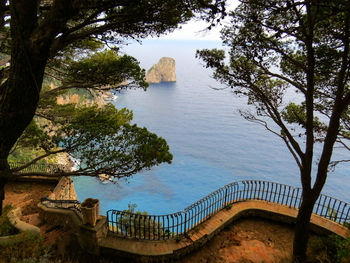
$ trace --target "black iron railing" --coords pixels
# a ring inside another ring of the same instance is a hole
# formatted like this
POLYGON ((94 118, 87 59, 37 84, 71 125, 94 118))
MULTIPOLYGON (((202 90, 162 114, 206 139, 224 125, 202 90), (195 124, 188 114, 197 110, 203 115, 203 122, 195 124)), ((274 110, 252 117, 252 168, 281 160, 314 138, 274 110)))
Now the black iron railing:
MULTIPOLYGON (((263 200, 278 204, 285 205, 291 208, 299 208, 301 203, 302 195, 302 189, 287 185, 264 181, 249 180, 236 182, 227 185, 215 191, 188 207, 183 211, 167 215, 152 215, 137 213, 131 213, 126 211, 112 210, 107 211, 108 229, 109 233, 111 233, 126 237, 150 240, 161 240, 175 238, 186 233, 221 210, 230 205, 238 202, 250 200, 263 200)), ((343 225, 350 223, 350 204, 322 194, 317 201, 313 212, 318 215, 343 225)))
POLYGON ((81 219, 82 217, 82 215, 80 207, 80 202, 77 200, 54 200, 47 197, 43 197, 40 201, 42 205, 43 205, 49 208, 53 208, 68 209, 74 211, 81 219))

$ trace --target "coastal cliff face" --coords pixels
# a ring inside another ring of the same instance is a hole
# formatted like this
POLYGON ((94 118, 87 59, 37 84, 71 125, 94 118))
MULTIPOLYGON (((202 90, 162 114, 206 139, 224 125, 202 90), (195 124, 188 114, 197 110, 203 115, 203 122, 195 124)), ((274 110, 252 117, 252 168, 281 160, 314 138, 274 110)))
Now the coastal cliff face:
MULTIPOLYGON (((86 98, 77 94, 67 95, 63 96, 61 95, 57 97, 56 102, 58 105, 71 104, 75 104, 76 106, 81 105, 91 106, 92 105, 97 104, 98 107, 101 108, 106 105, 106 101, 110 101, 113 99, 113 95, 110 91, 106 90, 102 90, 97 93, 91 93, 89 94, 93 97, 89 98, 86 98)), ((51 85, 51 89, 54 89, 55 87, 52 83, 51 85)))
POLYGON ((162 57, 157 64, 153 65, 148 71, 146 75, 146 82, 150 83, 171 82, 175 82, 176 80, 175 65, 175 60, 172 58, 166 57, 162 57))

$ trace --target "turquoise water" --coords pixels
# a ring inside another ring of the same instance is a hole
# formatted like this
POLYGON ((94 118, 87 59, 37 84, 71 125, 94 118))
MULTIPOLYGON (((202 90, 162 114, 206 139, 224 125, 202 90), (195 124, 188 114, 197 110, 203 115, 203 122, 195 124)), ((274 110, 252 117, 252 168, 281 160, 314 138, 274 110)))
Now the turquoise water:
MULTIPOLYGON (((163 56, 173 57, 176 61, 177 83, 151 84, 147 91, 137 90, 128 90, 117 94, 118 98, 114 103, 117 108, 126 107, 134 111, 134 122, 145 127, 166 139, 174 156, 173 163, 161 165, 148 171, 137 174, 125 181, 120 181, 116 184, 109 183, 104 184, 95 178, 74 178, 77 195, 81 201, 88 197, 100 198, 101 202, 101 209, 103 213, 110 209, 126 209, 129 203, 137 203, 138 209, 154 214, 164 214, 179 211, 218 188, 236 180, 253 179, 268 180, 300 187, 298 169, 292 157, 281 140, 267 131, 260 125, 248 122, 239 115, 238 109, 247 108, 245 100, 234 96, 229 89, 217 90, 212 88, 223 88, 223 86, 210 78, 211 71, 204 68, 195 57, 195 49, 220 47, 220 43, 215 42, 161 41, 145 41, 142 45, 132 44, 121 50, 140 60, 142 66, 148 69, 163 56)), ((350 172, 349 165, 341 164, 334 172, 330 173, 324 193, 349 202, 350 172)), ((342 158, 345 153, 337 149, 336 156, 342 158)))

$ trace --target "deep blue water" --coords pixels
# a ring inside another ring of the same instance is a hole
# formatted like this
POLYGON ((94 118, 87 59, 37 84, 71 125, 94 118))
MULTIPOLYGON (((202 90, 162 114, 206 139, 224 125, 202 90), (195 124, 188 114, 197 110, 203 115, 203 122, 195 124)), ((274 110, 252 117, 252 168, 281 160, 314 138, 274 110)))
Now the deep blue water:
MULTIPOLYGON (((177 79, 176 83, 151 84, 147 91, 139 90, 130 90, 119 93, 115 104, 116 108, 126 107, 134 111, 134 122, 145 127, 166 139, 174 156, 173 164, 165 164, 135 175, 126 182, 121 180, 116 184, 109 183, 104 184, 95 178, 75 178, 75 186, 78 196, 81 201, 88 197, 100 198, 102 212, 112 209, 126 209, 129 203, 137 203, 137 209, 154 214, 163 214, 179 211, 218 188, 236 180, 253 179, 268 180, 300 187, 298 169, 293 158, 279 138, 265 130, 262 126, 244 120, 238 113, 238 109, 247 108, 245 99, 235 97, 229 89, 217 90, 212 89, 224 87, 210 78, 211 71, 204 68, 195 56, 195 49, 220 47, 220 43, 214 42, 164 41, 148 40, 141 45, 133 43, 121 50, 139 59, 143 67, 148 69, 163 56, 175 57, 177 79)), ((330 173, 324 192, 345 201, 350 201, 350 166, 342 163, 334 172, 330 173)), ((337 150, 336 154, 340 159, 345 153, 337 150)))

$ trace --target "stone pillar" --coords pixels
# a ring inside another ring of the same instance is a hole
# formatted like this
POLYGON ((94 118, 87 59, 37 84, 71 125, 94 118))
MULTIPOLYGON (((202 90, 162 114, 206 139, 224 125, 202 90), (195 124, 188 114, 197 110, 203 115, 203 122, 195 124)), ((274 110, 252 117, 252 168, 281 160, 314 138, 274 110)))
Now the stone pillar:
POLYGON ((107 236, 107 220, 105 216, 100 216, 100 218, 97 223, 96 226, 92 227, 88 225, 81 225, 79 229, 78 238, 79 243, 81 248, 86 252, 97 256, 100 254, 99 243, 99 241, 103 238, 107 236))

